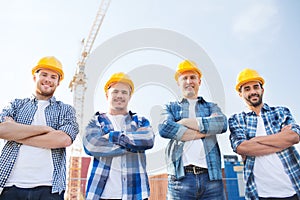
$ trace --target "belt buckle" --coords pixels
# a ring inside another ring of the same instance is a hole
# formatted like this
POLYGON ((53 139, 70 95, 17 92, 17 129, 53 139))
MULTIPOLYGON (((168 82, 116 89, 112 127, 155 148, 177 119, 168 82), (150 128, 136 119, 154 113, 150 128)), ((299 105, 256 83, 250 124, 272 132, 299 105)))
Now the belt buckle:
POLYGON ((191 167, 193 168, 193 172, 195 175, 198 174, 196 170, 196 166, 191 167))

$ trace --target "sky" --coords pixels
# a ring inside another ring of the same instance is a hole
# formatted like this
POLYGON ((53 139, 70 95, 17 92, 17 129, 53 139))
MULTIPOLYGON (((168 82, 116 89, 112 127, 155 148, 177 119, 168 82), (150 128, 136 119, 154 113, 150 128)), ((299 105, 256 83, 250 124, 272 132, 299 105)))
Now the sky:
MULTIPOLYGON (((299 80, 300 30, 300 2, 296 0, 288 0, 284 1, 276 0, 232 0, 228 1, 212 0, 112 0, 94 44, 91 54, 95 58, 86 62, 95 67, 102 58, 94 53, 97 48, 118 36, 131 31, 146 29, 167 30, 186 37, 202 48, 213 64, 217 73, 215 77, 204 76, 203 85, 198 93, 206 99, 222 103, 221 108, 228 117, 233 114, 243 110, 245 105, 234 89, 237 75, 243 68, 251 68, 257 70, 265 79, 265 90, 264 101, 272 106, 282 105, 289 107, 298 123, 300 119, 300 110, 298 85, 299 80), (216 82, 221 83, 221 100, 213 98, 214 88, 207 84, 212 84, 214 77, 216 82)), ((86 38, 92 25, 101 0, 75 0, 69 1, 53 0, 49 1, 29 0, 25 1, 17 0, 10 1, 0 1, 0 12, 1 34, 0 41, 1 65, 0 82, 2 89, 0 101, 0 108, 4 107, 10 100, 29 96, 33 91, 33 83, 31 73, 31 69, 41 57, 51 55, 55 56, 62 62, 65 73, 65 78, 57 90, 55 96, 66 103, 73 104, 73 94, 68 86, 74 76, 82 47, 82 39, 86 38)), ((111 73, 119 71, 128 71, 151 65, 166 67, 174 71, 182 55, 175 54, 159 49, 149 49, 145 47, 138 51, 129 52, 112 61, 110 66, 98 66, 92 70, 105 70, 97 81, 98 85, 93 98, 94 106, 90 109, 105 111, 107 105, 103 92, 103 84, 111 73)), ((150 114, 151 110, 175 97, 171 90, 159 84, 153 83, 139 88, 133 96, 130 108, 147 117, 152 121, 157 121, 150 114)), ((227 133, 220 136, 222 154, 232 154, 227 133)), ((130 36, 129 41, 119 40, 119 46, 123 47, 136 40, 130 36)), ((166 140, 156 136, 156 148, 161 148, 161 144, 166 144, 166 140)), ((141 74, 142 78, 154 78, 155 74, 141 74)), ((152 35, 145 35, 142 39, 147 40, 152 35)), ((162 75, 158 69, 157 76, 162 75)), ((199 67, 206 71, 205 66, 199 67)), ((169 84, 175 80, 168 80, 169 84)), ((177 46, 174 40, 172 45, 177 46)))

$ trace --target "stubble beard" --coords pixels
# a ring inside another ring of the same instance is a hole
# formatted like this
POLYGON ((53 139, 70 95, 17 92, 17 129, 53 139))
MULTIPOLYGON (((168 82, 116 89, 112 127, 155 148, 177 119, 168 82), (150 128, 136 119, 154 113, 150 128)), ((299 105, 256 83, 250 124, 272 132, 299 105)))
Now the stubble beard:
POLYGON ((247 102, 251 105, 249 106, 258 107, 262 104, 262 95, 249 95, 247 99, 246 98, 247 102), (251 101, 251 96, 255 96, 258 97, 258 101, 255 102, 251 101))

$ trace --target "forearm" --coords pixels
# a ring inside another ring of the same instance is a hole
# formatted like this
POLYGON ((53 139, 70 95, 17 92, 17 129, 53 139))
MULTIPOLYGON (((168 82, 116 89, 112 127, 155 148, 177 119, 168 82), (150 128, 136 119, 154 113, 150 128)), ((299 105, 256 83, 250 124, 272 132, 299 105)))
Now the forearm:
POLYGON ((275 147, 284 149, 294 145, 295 144, 299 143, 299 135, 291 130, 285 130, 276 134, 265 136, 256 137, 256 141, 260 144, 264 145, 273 146, 275 147))
POLYGON ((7 121, 0 123, 0 138, 11 141, 21 140, 35 136, 40 135, 53 131, 53 128, 47 126, 39 125, 28 125, 17 123, 13 121, 7 121))
POLYGON ((88 129, 87 133, 86 134, 83 138, 83 143, 84 149, 87 154, 91 156, 98 157, 110 157, 119 156, 123 155, 127 153, 124 148, 122 148, 118 145, 112 144, 114 143, 109 142, 108 137, 109 139, 109 134, 102 135, 99 131, 101 129, 88 129))
POLYGON ((50 149, 58 148, 62 148, 70 146, 72 143, 72 141, 69 135, 68 136, 65 132, 57 130, 55 130, 48 133, 40 135, 35 136, 15 141, 17 142, 31 146, 50 149))
POLYGON ((182 125, 190 129, 197 131, 199 131, 199 128, 198 123, 196 118, 184 118, 178 121, 177 122, 177 123, 182 125))
POLYGON ((261 156, 266 155, 278 152, 284 149, 282 148, 281 148, 269 145, 261 144, 258 141, 254 140, 250 139, 252 140, 247 140, 241 143, 237 148, 237 153, 244 156, 261 156))
POLYGON ((154 134, 152 128, 148 127, 142 127, 137 130, 132 132, 127 132, 113 131, 109 133, 109 138, 108 138, 110 142, 121 146, 125 148, 126 149, 136 151, 142 151, 153 148, 154 142, 154 134))
POLYGON ((208 136, 208 135, 200 133, 201 132, 191 129, 187 129, 183 135, 181 139, 181 141, 188 141, 200 139, 205 137, 208 136))

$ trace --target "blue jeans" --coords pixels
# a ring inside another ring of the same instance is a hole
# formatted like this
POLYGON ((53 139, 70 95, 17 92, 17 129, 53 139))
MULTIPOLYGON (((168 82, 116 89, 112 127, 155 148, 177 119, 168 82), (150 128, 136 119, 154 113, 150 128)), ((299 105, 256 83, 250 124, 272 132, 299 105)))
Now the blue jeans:
POLYGON ((19 188, 15 186, 11 186, 13 187, 5 187, 1 194, 0 195, 0 200, 64 200, 64 193, 61 193, 60 195, 57 193, 51 193, 52 186, 41 186, 33 188, 19 188))
POLYGON ((174 176, 170 175, 168 177, 168 186, 167 199, 170 200, 225 200, 225 195, 222 180, 212 181, 209 180, 209 176, 208 173, 199 174, 195 175, 192 173, 186 173, 186 176, 183 178, 178 180, 174 176))

